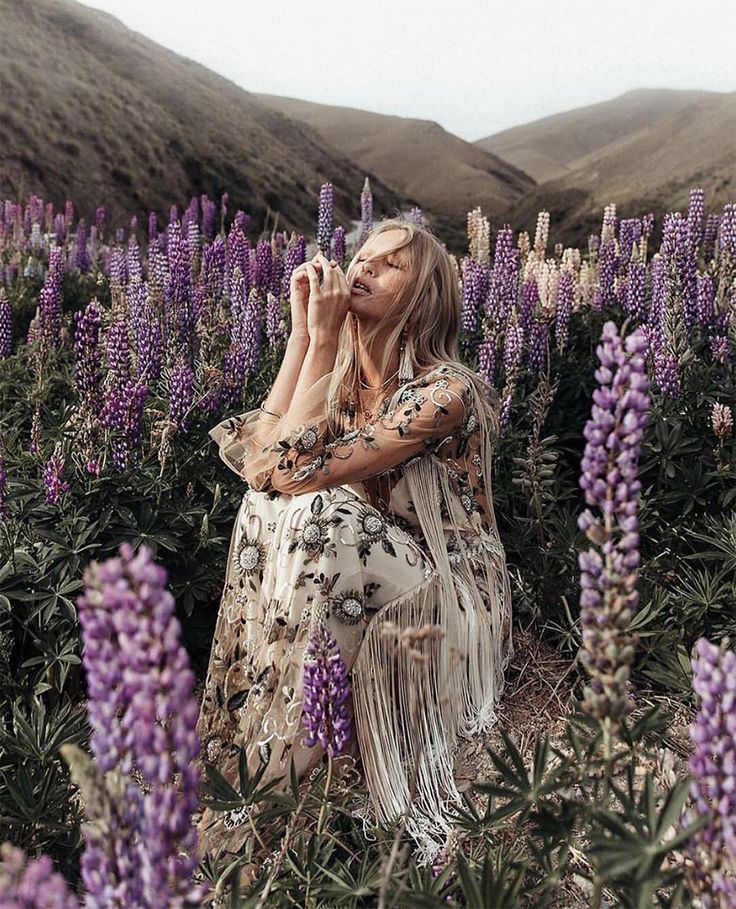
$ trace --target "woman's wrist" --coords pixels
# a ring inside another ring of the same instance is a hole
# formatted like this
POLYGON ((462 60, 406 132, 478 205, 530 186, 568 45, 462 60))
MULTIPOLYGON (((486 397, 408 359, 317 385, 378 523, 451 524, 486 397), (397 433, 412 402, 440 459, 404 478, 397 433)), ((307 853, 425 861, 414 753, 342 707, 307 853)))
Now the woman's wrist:
POLYGON ((310 338, 308 334, 294 334, 292 331, 287 340, 287 346, 307 349, 310 343, 310 338))

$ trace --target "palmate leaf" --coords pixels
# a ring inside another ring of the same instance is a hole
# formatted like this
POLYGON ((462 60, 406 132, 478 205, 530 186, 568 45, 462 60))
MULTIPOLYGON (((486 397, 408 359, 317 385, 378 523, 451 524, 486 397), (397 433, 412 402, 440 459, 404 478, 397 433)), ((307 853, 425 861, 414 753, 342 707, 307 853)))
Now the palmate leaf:
POLYGON ((460 886, 468 907, 481 907, 491 909, 502 909, 518 905, 526 866, 522 865, 504 866, 499 855, 494 856, 490 850, 485 855, 480 877, 469 867, 462 852, 457 855, 457 867, 460 886))
MULTIPOLYGON (((591 843, 588 853, 599 873, 609 885, 618 886, 627 897, 627 906, 652 905, 647 901, 658 888, 672 884, 682 873, 681 869, 661 870, 661 863, 668 853, 683 846, 690 837, 707 822, 707 818, 700 818, 665 839, 680 817, 689 791, 689 780, 680 780, 666 794, 661 806, 657 808, 658 794, 651 773, 647 772, 639 798, 614 786, 614 791, 622 806, 620 813, 594 806, 590 814, 601 827, 591 833, 591 843)), ((632 773, 630 790, 634 782, 632 773)))
POLYGON ((555 767, 550 767, 550 757, 554 753, 550 747, 547 734, 540 736, 536 742, 531 771, 527 771, 524 761, 515 745, 504 729, 500 729, 508 761, 488 747, 487 751, 495 767, 505 782, 486 782, 475 784, 477 791, 486 792, 508 799, 508 803, 496 810, 496 818, 507 817, 520 811, 520 820, 524 820, 532 809, 540 800, 554 792, 563 773, 567 770, 568 762, 563 756, 555 767))

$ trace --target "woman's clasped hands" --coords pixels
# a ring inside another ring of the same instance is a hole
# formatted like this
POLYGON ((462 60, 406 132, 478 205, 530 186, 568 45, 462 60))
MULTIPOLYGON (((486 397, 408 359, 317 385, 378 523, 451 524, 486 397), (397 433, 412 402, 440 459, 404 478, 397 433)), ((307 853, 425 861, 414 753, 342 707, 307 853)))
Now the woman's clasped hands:
POLYGON ((291 275, 292 336, 306 334, 311 341, 323 338, 337 338, 348 311, 351 293, 345 274, 335 260, 329 260, 319 251, 312 260, 297 267, 291 275), (324 276, 321 285, 319 278, 320 273, 324 276))

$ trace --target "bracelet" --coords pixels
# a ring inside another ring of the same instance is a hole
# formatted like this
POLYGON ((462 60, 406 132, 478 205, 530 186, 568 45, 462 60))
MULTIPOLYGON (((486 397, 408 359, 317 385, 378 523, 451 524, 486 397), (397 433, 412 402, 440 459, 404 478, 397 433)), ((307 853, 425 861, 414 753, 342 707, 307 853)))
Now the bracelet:
POLYGON ((283 414, 272 412, 266 409, 262 401, 258 408, 263 412, 281 419, 283 418, 283 414))

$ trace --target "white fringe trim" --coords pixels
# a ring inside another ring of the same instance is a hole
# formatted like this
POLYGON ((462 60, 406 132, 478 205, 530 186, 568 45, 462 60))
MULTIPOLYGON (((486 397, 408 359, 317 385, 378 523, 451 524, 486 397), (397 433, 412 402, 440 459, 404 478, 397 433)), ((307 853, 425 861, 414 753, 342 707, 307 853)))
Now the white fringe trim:
POLYGON ((406 471, 411 494, 436 569, 423 583, 385 605, 371 619, 352 670, 355 725, 368 789, 379 826, 389 825, 406 816, 406 831, 417 843, 417 864, 426 865, 436 857, 453 825, 447 814, 451 805, 463 803, 452 774, 458 739, 488 731, 495 721, 505 666, 511 654, 510 585, 502 546, 489 538, 471 560, 462 537, 456 532, 459 553, 458 564, 451 569, 439 509, 442 495, 449 506, 452 494, 445 473, 425 458, 409 466, 406 471), (485 593, 477 586, 476 573, 485 571, 485 593))

